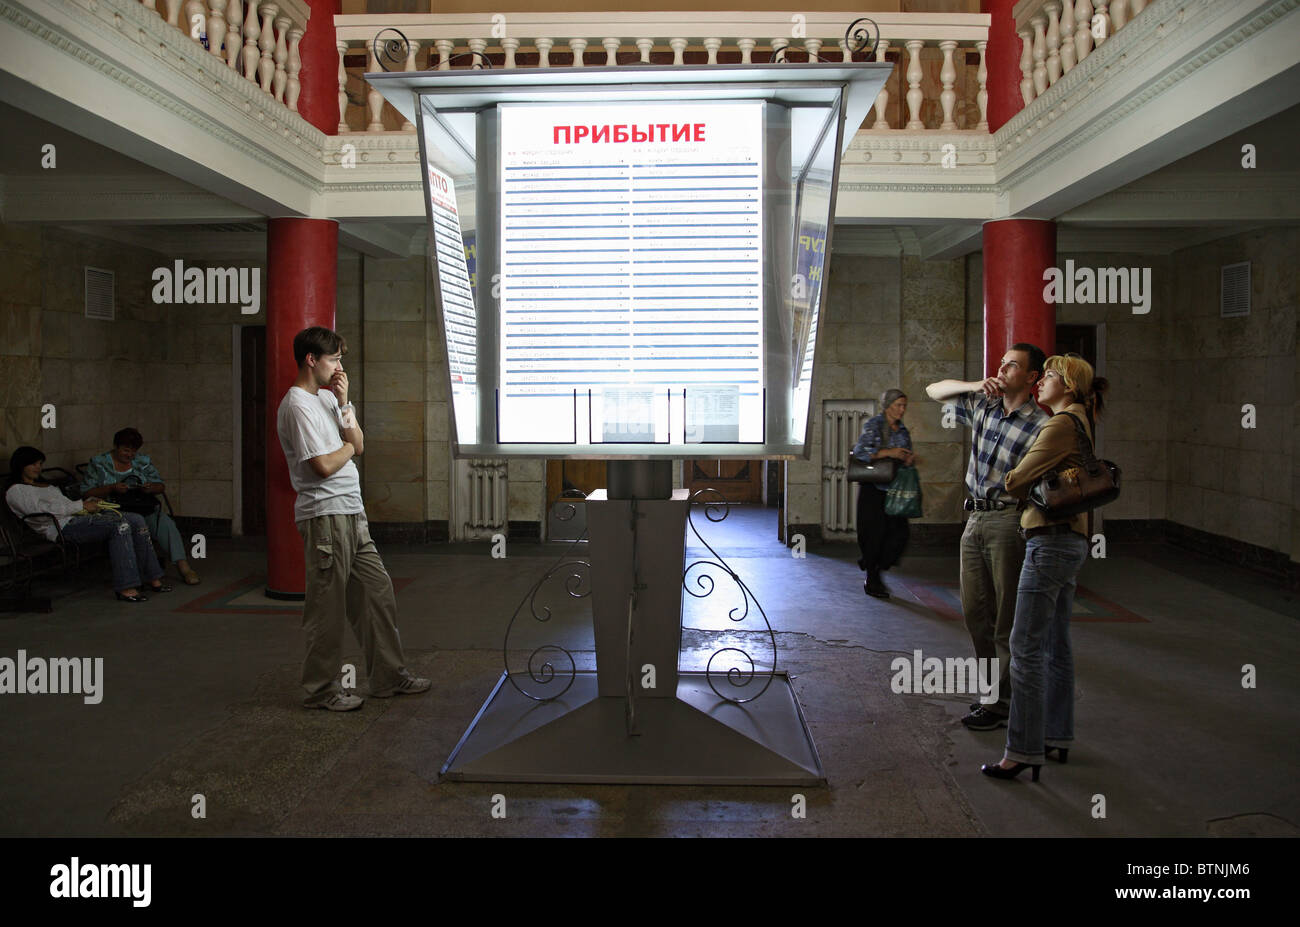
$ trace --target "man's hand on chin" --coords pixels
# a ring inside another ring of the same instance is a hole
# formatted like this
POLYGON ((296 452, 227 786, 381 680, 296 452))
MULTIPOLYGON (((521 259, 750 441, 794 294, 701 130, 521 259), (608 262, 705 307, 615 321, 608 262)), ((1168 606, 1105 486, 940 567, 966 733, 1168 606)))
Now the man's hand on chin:
POLYGON ((334 393, 340 406, 346 405, 348 400, 348 381, 346 372, 340 370, 335 373, 330 382, 330 388, 334 393))

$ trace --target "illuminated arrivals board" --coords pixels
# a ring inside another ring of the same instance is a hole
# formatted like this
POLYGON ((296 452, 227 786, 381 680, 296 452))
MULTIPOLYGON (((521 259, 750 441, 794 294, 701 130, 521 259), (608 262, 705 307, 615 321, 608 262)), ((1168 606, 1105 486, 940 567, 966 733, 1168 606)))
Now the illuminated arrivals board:
POLYGON ((680 442, 685 424, 687 440, 761 440, 763 368, 763 106, 761 102, 675 104, 500 105, 500 425, 502 441, 601 440, 680 442), (689 420, 691 408, 708 414, 712 438, 689 420), (682 390, 695 391, 696 403, 683 407, 682 390), (592 418, 586 419, 590 389, 592 418))

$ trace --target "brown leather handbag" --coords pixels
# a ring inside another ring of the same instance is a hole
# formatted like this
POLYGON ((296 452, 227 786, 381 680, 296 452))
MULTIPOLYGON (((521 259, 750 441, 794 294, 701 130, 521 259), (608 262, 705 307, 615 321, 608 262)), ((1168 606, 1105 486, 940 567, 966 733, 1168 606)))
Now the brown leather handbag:
POLYGON ((1084 460, 1083 466, 1067 468, 1045 474, 1032 486, 1028 495, 1029 501, 1053 520, 1059 521, 1104 505, 1117 499, 1120 492, 1121 470, 1114 462, 1097 458, 1081 421, 1074 414, 1066 412, 1074 422, 1076 429, 1077 447, 1084 460))

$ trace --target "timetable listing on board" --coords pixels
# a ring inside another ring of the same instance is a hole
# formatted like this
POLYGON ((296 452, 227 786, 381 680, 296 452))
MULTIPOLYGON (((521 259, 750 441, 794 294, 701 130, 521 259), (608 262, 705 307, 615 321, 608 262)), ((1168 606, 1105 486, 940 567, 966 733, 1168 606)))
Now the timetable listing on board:
MULTIPOLYGON (((573 394, 619 388, 650 388, 663 397, 691 386, 737 387, 742 423, 748 414, 760 433, 763 377, 763 103, 501 105, 501 439, 560 441, 575 434, 573 394)), ((632 407, 621 401, 609 409, 632 407)))
POLYGON ((453 402, 456 407, 459 439, 472 444, 475 439, 477 376, 477 317, 453 181, 437 169, 429 167, 430 209, 446 340, 453 402))

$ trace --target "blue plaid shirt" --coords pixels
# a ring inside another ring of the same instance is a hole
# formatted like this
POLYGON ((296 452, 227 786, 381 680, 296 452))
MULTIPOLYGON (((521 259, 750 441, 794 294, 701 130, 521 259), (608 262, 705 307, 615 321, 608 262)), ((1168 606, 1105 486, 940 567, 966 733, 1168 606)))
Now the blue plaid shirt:
POLYGON ((1011 413, 1004 413, 1002 397, 986 397, 981 393, 971 392, 952 400, 957 421, 972 428, 973 444, 965 479, 966 490, 971 497, 984 500, 1001 500, 1015 505, 1016 500, 1004 490, 1005 474, 1016 466, 1032 444, 1039 430, 1049 417, 1031 398, 1011 413))

